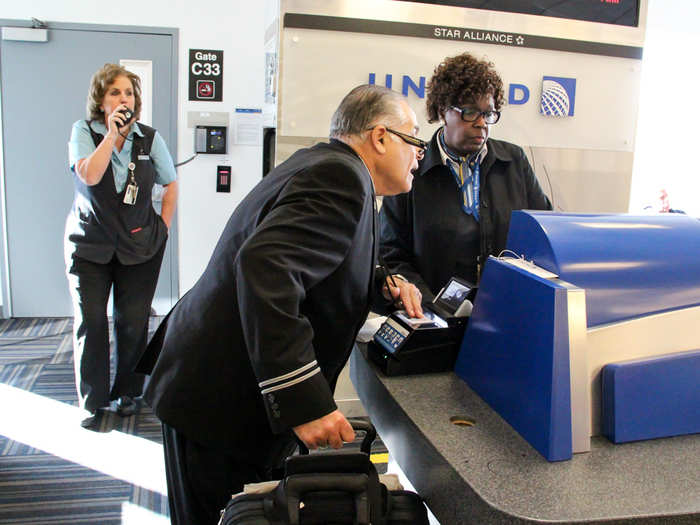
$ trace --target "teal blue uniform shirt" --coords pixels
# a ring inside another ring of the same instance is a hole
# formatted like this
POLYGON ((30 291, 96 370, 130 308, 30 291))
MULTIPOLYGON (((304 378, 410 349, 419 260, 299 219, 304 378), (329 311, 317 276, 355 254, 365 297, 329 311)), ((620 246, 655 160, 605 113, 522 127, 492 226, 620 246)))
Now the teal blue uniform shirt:
MULTIPOLYGON (((69 146, 69 168, 73 171, 78 160, 89 157, 96 149, 86 120, 79 120, 73 124, 69 146)), ((176 180, 176 173, 172 158, 161 135, 156 131, 151 149, 150 156, 156 171, 156 184, 166 185, 176 180)), ((120 153, 113 147, 111 158, 112 168, 116 189, 118 193, 124 189, 128 175, 128 165, 131 161, 131 155, 133 143, 132 139, 134 132, 143 138, 143 134, 137 123, 133 123, 120 153)), ((107 134, 107 129, 103 122, 92 121, 91 126, 93 130, 103 136, 107 134)))

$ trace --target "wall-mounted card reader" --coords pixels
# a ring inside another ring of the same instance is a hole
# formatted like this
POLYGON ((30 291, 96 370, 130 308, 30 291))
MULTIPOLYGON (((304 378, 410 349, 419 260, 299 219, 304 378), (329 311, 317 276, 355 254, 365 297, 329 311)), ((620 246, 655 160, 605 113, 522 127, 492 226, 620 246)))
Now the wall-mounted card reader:
POLYGON ((378 364, 384 373, 391 376, 452 370, 456 359, 476 291, 472 285, 453 277, 438 294, 432 303, 423 304, 424 318, 410 318, 405 311, 401 310, 392 313, 376 333, 368 345, 368 354, 373 361, 378 364))
POLYGON ((195 153, 218 154, 226 154, 227 150, 227 126, 195 126, 195 153))
POLYGON ((231 166, 221 166, 217 166, 217 175, 216 192, 231 192, 231 166))

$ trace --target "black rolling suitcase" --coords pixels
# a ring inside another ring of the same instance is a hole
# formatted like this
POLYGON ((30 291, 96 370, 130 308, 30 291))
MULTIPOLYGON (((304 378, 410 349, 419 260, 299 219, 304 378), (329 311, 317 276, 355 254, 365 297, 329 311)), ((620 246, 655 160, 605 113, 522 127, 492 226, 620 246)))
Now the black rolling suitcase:
POLYGON ((376 433, 371 423, 363 420, 350 420, 354 428, 365 431, 360 453, 344 450, 304 454, 287 458, 282 479, 271 491, 260 494, 238 494, 231 499, 222 513, 219 525, 338 525, 343 524, 366 525, 428 525, 427 512, 420 497, 415 492, 400 490, 389 490, 380 482, 376 469, 369 459, 369 452, 376 433))

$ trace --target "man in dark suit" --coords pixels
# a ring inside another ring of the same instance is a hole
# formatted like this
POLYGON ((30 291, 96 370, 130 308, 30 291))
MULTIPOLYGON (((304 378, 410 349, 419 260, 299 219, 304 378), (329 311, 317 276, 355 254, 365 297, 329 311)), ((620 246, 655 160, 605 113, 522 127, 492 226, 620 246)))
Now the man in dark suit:
POLYGON ((416 115, 399 94, 378 86, 359 86, 345 97, 332 118, 330 142, 299 151, 265 177, 235 209, 225 228, 203 275, 161 324, 142 361, 142 368, 152 368, 152 376, 144 397, 162 421, 171 515, 173 524, 214 524, 231 495, 241 490, 244 483, 260 481, 294 449, 294 434, 310 448, 329 446, 336 448, 355 437, 352 429, 333 401, 333 388, 373 301, 399 304, 413 316, 421 316, 419 291, 407 281, 386 279, 375 270, 378 249, 375 196, 408 192, 424 145, 417 137, 416 115))

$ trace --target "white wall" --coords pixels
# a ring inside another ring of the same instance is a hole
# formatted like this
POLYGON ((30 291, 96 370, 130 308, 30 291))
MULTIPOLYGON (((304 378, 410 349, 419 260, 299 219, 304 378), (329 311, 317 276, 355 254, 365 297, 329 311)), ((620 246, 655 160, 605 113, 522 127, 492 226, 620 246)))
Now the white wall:
POLYGON ((697 124, 700 118, 700 108, 694 95, 700 80, 700 71, 694 59, 698 44, 700 12, 700 3, 688 0, 652 0, 649 5, 647 36, 644 52, 639 119, 630 204, 630 212, 637 213, 648 207, 652 211, 658 211, 660 204, 658 197, 661 189, 667 190, 670 207, 683 210, 690 215, 700 218, 700 169, 694 157, 698 141, 697 124))
MULTIPOLYGON (((506 98, 509 84, 527 86, 531 97, 525 104, 505 104, 500 122, 491 128, 491 136, 523 147, 545 192, 549 195, 556 210, 572 212, 625 212, 628 207, 638 108, 641 61, 637 59, 588 54, 516 45, 494 45, 458 36, 453 39, 413 37, 405 25, 406 34, 377 34, 337 31, 315 28, 283 27, 280 36, 279 101, 276 161, 281 162, 295 151, 327 136, 330 118, 339 101, 352 88, 367 81, 373 72, 377 84, 385 85, 385 75, 393 75, 393 89, 401 91, 403 74, 417 85, 429 79, 435 66, 445 57, 468 51, 481 58, 493 61, 503 80, 506 98), (539 103, 544 75, 576 79, 575 113, 572 117, 550 117, 540 114, 539 103)), ((280 0, 281 10, 286 13, 378 20, 446 28, 507 32, 528 39, 532 36, 637 47, 643 47, 647 0, 642 0, 639 28, 539 16, 384 0, 280 0)), ((407 100, 416 112, 423 139, 428 140, 439 124, 428 124, 424 101, 414 90, 408 90, 407 100)))
MULTIPOLYGON (((203 3, 168 0, 123 0, 116 4, 83 0, 32 0, 28 2, 2 2, 1 17, 9 19, 28 20, 32 17, 49 22, 170 27, 179 29, 178 142, 178 162, 193 155, 193 130, 187 127, 187 111, 225 111, 233 114, 235 107, 262 107, 264 100, 264 57, 265 3, 237 0, 213 0, 203 3), (190 48, 224 50, 224 89, 222 102, 188 102, 188 52, 190 48)), ((177 170, 180 187, 178 225, 180 295, 184 294, 199 277, 228 218, 237 204, 261 178, 262 146, 235 146, 229 139, 229 154, 225 157, 217 155, 202 155, 177 170), (217 164, 230 164, 232 168, 232 193, 215 193, 216 168, 217 164)))

